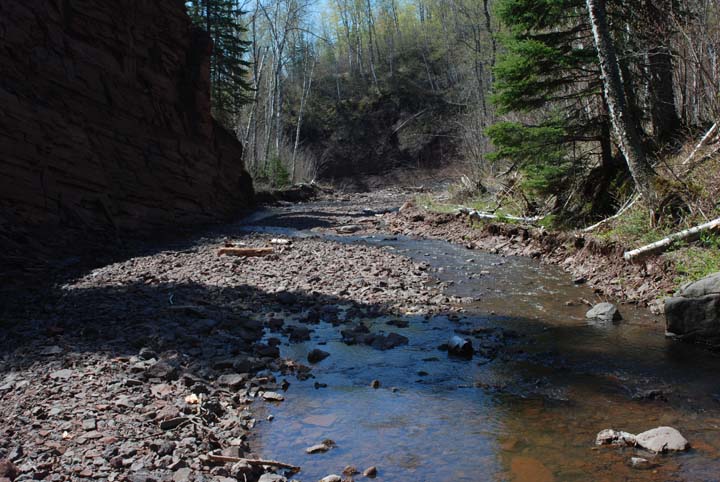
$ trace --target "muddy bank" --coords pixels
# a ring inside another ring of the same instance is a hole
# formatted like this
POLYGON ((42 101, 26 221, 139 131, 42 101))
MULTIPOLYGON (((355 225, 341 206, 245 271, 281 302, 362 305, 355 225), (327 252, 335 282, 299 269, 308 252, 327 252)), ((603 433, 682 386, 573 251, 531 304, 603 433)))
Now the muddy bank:
POLYGON ((651 257, 631 263, 623 260, 624 246, 573 233, 551 233, 541 228, 495 223, 478 224, 463 215, 431 213, 409 202, 400 212, 384 214, 381 229, 396 234, 411 235, 444 240, 463 245, 470 249, 476 249, 507 255, 529 256, 547 263, 559 265, 572 274, 577 283, 591 286, 599 298, 635 303, 650 307, 655 314, 660 313, 661 306, 658 299, 673 293, 676 287, 673 279, 675 275, 671 265, 659 257, 651 257))

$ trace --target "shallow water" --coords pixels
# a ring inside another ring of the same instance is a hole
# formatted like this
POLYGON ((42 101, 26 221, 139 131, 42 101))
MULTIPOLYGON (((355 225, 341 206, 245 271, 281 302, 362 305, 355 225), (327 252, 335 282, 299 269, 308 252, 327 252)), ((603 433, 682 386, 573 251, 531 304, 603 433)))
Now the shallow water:
MULTIPOLYGON (((409 345, 382 352, 366 346, 348 346, 340 341, 340 328, 324 323, 315 328, 311 342, 281 345, 282 356, 302 360, 316 346, 332 354, 313 368, 314 378, 302 382, 292 378, 283 403, 261 405, 261 413, 274 415, 274 421, 259 423, 252 445, 258 454, 303 466, 296 479, 312 482, 352 464, 361 470, 374 464, 379 470, 378 480, 406 481, 551 480, 719 480, 720 474, 720 406, 714 395, 720 393, 720 358, 704 349, 664 339, 662 323, 644 311, 622 306, 623 322, 605 324, 589 324, 583 316, 588 306, 565 303, 579 298, 594 299, 591 289, 573 285, 568 274, 530 259, 498 256, 469 250, 440 241, 348 236, 330 238, 376 245, 427 263, 438 281, 446 283, 445 295, 475 298, 460 318, 410 316, 408 328, 385 325, 393 317, 366 321, 373 331, 396 332, 409 337, 409 345), (666 424, 679 429, 694 447, 688 453, 656 456, 634 449, 596 448, 593 442, 598 431, 610 427, 635 433, 666 424), (450 358, 438 347, 457 331, 482 327, 488 328, 471 339, 485 354, 469 361, 450 358), (305 455, 305 448, 330 438, 338 445, 325 454, 305 455), (655 466, 652 470, 631 469, 628 463, 631 456, 651 458, 655 466), (632 396, 649 389, 661 390, 667 400, 635 400, 632 396), (381 381, 380 389, 370 388, 372 379, 381 381), (316 390, 315 382, 328 385, 316 390)), ((294 236, 312 233, 265 226, 262 231, 294 236)), ((261 215, 252 220, 262 224, 261 215)))

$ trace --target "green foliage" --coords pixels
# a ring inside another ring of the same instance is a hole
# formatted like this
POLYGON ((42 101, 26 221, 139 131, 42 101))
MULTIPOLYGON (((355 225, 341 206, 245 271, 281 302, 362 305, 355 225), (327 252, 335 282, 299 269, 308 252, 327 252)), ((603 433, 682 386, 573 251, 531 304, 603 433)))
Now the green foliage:
POLYGON ((241 106, 250 101, 248 93, 252 88, 247 80, 249 63, 244 59, 250 43, 245 38, 245 30, 242 26, 241 18, 244 13, 241 9, 237 0, 191 0, 186 2, 189 14, 194 24, 208 32, 213 42, 213 46, 210 62, 211 92, 213 115, 227 127, 232 127, 232 119, 239 113, 241 106))
POLYGON ((508 159, 518 166, 525 175, 524 188, 539 194, 558 194, 565 186, 565 179, 572 167, 572 162, 567 159, 567 148, 565 144, 566 133, 564 128, 558 120, 550 120, 541 125, 535 126, 526 126, 513 122, 499 122, 487 129, 487 133, 496 147, 496 151, 489 156, 492 159, 508 159))
POLYGON ((678 252, 670 254, 670 257, 675 260, 675 265, 678 275, 675 281, 679 285, 691 281, 696 281, 709 275, 720 271, 720 238, 715 234, 710 242, 713 247, 701 246, 693 246, 678 252))
POLYGON ((266 180, 272 187, 281 188, 290 185, 290 172, 279 157, 275 156, 268 160, 265 171, 263 174, 262 179, 266 180))

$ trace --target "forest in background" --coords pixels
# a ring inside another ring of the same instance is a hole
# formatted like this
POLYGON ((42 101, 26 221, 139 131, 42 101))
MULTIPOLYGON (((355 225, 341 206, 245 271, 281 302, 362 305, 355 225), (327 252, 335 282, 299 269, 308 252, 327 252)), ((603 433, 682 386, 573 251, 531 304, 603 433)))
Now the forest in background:
POLYGON ((209 31, 215 42, 213 57, 213 97, 216 116, 245 143, 245 161, 257 182, 277 185, 310 180, 333 180, 403 168, 455 166, 466 175, 456 191, 466 197, 491 198, 494 211, 501 206, 525 215, 550 214, 555 221, 577 225, 604 217, 641 195, 651 220, 708 217, 718 209, 706 187, 703 162, 712 157, 718 106, 719 7, 714 1, 634 0, 270 0, 255 2, 236 0, 199 0, 186 3, 197 24, 209 31), (690 161, 676 162, 707 132, 706 141, 690 161))

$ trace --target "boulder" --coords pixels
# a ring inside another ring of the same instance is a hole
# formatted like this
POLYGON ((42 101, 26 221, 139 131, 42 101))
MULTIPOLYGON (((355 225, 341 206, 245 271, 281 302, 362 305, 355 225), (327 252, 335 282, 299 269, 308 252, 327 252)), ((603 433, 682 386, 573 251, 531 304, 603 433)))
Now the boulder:
POLYGON ((460 357, 465 358, 472 358, 474 351, 472 343, 469 339, 462 338, 458 336, 453 336, 448 342, 447 346, 448 352, 451 355, 460 357))
POLYGON ((659 427, 636 435, 635 438, 637 445, 648 450, 656 453, 670 451, 685 451, 689 446, 688 441, 683 437, 679 431, 671 427, 659 427))
POLYGON ((615 305, 611 303, 603 302, 596 305, 586 313, 586 318, 591 319, 603 321, 617 321, 623 319, 620 313, 615 305))
POLYGON ((283 476, 276 474, 265 473, 258 480, 258 482, 287 482, 287 478, 283 476))
POLYGON ((720 345, 720 273, 716 273, 696 282, 684 285, 674 296, 665 300, 664 307, 666 322, 666 330, 668 334, 684 340, 701 342, 713 345, 720 345))

